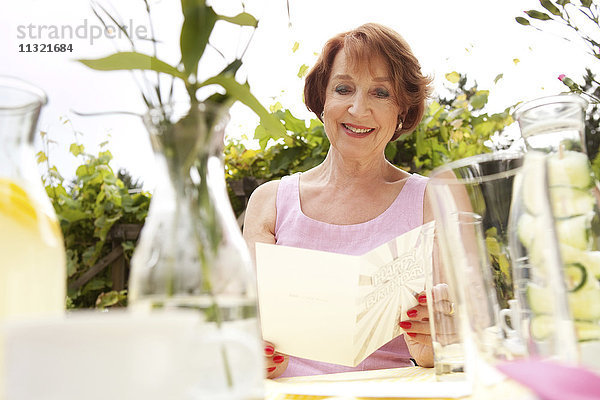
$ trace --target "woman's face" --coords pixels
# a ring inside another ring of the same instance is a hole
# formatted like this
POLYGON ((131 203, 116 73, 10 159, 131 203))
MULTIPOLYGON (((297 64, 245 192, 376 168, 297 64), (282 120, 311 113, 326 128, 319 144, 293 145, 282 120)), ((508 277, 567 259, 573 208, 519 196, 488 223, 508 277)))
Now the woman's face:
POLYGON ((375 58, 368 63, 360 61, 356 66, 351 66, 343 50, 335 56, 329 81, 326 90, 323 119, 328 137, 333 147, 339 151, 346 158, 365 158, 382 156, 385 147, 393 135, 398 123, 398 118, 400 111, 397 101, 393 96, 393 85, 387 66, 381 58, 375 58))

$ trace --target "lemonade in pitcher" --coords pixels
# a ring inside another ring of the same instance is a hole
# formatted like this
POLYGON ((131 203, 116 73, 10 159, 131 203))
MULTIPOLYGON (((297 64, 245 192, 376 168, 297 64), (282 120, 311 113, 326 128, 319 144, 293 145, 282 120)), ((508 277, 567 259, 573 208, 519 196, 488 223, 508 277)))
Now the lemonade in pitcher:
POLYGON ((52 206, 45 192, 36 168, 32 142, 40 109, 46 100, 45 95, 38 89, 16 79, 0 77, 0 400, 7 399, 6 377, 9 367, 3 331, 11 320, 48 315, 60 315, 65 307, 66 266, 63 238, 52 206))

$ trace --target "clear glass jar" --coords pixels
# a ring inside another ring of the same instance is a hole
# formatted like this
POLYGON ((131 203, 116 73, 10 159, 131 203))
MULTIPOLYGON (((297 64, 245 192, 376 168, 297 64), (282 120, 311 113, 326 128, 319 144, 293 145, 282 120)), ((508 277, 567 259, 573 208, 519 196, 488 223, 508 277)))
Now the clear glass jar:
MULTIPOLYGON (((536 215, 540 201, 549 200, 562 263, 562 272, 568 305, 578 341, 580 361, 585 365, 600 370, 600 222, 598 210, 598 182, 592 170, 585 144, 585 110, 588 102, 576 95, 561 95, 537 99, 522 105, 515 111, 515 118, 518 122, 530 157, 544 157, 547 189, 546 194, 527 190, 528 184, 524 183, 523 203, 530 215, 536 215)), ((554 291, 545 292, 543 287, 538 287, 539 291, 529 293, 528 302, 533 314, 532 323, 539 322, 540 334, 545 332, 543 320, 548 299, 560 295, 554 291)), ((532 225, 523 223, 520 242, 526 242, 541 234, 532 225)))
MULTIPOLYGON (((41 90, 17 79, 0 76, 0 323, 13 318, 62 313, 65 308, 66 290, 66 260, 62 234, 53 208, 45 192, 35 161, 33 141, 40 110, 46 102, 46 96, 41 90)), ((0 328, 0 398, 3 397, 3 369, 4 364, 2 332, 0 328)))

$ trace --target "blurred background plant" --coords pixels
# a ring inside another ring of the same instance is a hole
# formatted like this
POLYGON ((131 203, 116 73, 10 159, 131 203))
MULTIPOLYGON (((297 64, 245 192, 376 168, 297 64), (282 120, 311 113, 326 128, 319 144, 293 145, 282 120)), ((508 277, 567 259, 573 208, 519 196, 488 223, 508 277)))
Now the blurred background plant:
MULTIPOLYGON (((37 162, 44 166, 45 173, 41 176, 47 193, 55 209, 64 238, 67 258, 67 308, 82 308, 120 306, 126 305, 127 295, 126 285, 115 289, 113 268, 120 262, 129 263, 135 244, 135 239, 118 240, 115 244, 109 236, 116 226, 125 224, 141 226, 147 216, 151 195, 141 189, 141 182, 134 180, 126 171, 120 170, 116 175, 110 165, 113 156, 108 149, 108 141, 101 143, 99 154, 89 154, 77 140, 77 134, 69 149, 72 156, 76 158, 80 164, 77 169, 75 179, 66 181, 51 160, 52 153, 49 149, 53 142, 46 134, 41 132, 44 150, 37 153, 37 162), (109 258, 110 262, 101 262, 110 254, 116 254, 109 258), (121 246, 115 250, 115 245, 121 246)), ((70 122, 64 119, 65 125, 70 122)))

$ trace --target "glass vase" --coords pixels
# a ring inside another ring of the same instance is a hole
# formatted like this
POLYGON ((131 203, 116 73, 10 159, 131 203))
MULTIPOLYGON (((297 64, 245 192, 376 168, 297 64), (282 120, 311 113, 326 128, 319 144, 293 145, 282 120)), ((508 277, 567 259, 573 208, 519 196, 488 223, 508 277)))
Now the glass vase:
MULTIPOLYGON (((559 267, 566 291, 563 297, 575 327, 581 364, 600 370, 600 224, 598 209, 598 181, 593 172, 586 148, 585 131, 585 110, 588 102, 576 95, 560 95, 537 99, 521 105, 515 112, 528 153, 528 157, 542 159, 542 169, 546 174, 547 192, 525 191, 532 184, 524 183, 523 204, 529 215, 535 216, 539 209, 538 204, 544 200, 549 201, 553 218, 553 227, 556 234, 561 261, 559 267)), ((548 300, 561 294, 554 291, 547 293, 542 286, 538 291, 530 293, 527 299, 535 320, 543 320, 548 300)), ((531 249, 540 233, 530 224, 523 224, 520 233, 520 242, 531 249)), ((547 330, 543 323, 538 325, 542 334, 547 330)), ((545 272, 538 268, 538 276, 545 272)), ((590 149, 594 155, 597 149, 590 149)), ((532 249, 534 255, 539 252, 532 249)))
POLYGON ((66 268, 65 253, 62 234, 53 208, 44 189, 35 161, 33 141, 40 110, 46 102, 46 96, 41 90, 14 78, 0 77, 0 353, 0 399, 4 399, 4 376, 5 360, 3 348, 3 323, 18 318, 62 313, 65 307, 66 268))
POLYGON ((199 314, 196 345, 190 350, 189 365, 181 368, 193 375, 193 384, 185 390, 184 395, 196 399, 259 399, 263 394, 264 361, 258 317, 255 274, 249 253, 230 205, 226 190, 222 157, 224 128, 227 120, 227 107, 209 102, 190 105, 179 104, 151 109, 144 117, 161 175, 152 199, 149 212, 131 262, 129 306, 135 311, 150 312, 188 311, 199 314))

